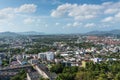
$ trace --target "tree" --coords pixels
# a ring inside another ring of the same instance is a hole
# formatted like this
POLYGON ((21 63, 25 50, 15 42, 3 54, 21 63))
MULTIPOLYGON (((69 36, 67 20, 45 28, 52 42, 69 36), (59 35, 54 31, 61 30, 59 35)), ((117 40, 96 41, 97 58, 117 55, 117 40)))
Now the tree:
POLYGON ((58 73, 62 73, 64 66, 63 68, 62 64, 56 64, 52 66, 50 70, 52 72, 54 72, 58 74, 58 73))
POLYGON ((11 80, 20 80, 22 79, 18 76, 15 76, 10 79, 11 80))
POLYGON ((120 71, 117 75, 116 73, 115 80, 120 80, 120 71))
POLYGON ((107 77, 107 75, 106 74, 100 73, 100 74, 97 80, 108 80, 107 77))
POLYGON ((40 80, 50 80, 47 78, 40 78, 40 80))
POLYGON ((68 73, 66 72, 70 73, 74 73, 78 71, 78 67, 77 66, 73 66, 71 67, 66 67, 63 69, 63 73, 68 73))
POLYGON ((66 73, 62 73, 61 75, 60 73, 56 79, 57 80, 74 80, 75 76, 75 74, 66 73))
POLYGON ((2 66, 8 66, 9 62, 8 60, 2 60, 2 66))
POLYGON ((88 72, 79 71, 76 75, 75 80, 94 80, 94 76, 92 76, 92 73, 88 72))

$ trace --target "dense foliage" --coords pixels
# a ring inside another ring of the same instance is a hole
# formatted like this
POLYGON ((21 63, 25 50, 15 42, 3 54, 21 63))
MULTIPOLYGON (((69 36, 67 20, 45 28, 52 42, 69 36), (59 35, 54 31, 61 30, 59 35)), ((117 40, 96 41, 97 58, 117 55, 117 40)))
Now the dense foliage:
POLYGON ((71 66, 73 67, 67 67, 60 65, 62 64, 57 64, 52 67, 51 70, 53 72, 57 73, 58 75, 56 79, 57 80, 120 80, 120 62, 118 61, 113 62, 115 61, 110 62, 109 60, 109 62, 105 62, 97 63, 94 64, 93 62, 89 62, 85 65, 87 66, 86 68, 71 66))

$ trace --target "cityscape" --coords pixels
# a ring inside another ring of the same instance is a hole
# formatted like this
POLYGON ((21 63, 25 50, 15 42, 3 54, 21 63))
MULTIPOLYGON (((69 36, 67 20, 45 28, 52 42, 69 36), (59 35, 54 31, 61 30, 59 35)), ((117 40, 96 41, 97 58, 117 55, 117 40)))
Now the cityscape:
POLYGON ((72 0, 23 0, 0 0, 0 58, 0 80, 120 80, 120 25, 120 1, 118 0, 72 0))

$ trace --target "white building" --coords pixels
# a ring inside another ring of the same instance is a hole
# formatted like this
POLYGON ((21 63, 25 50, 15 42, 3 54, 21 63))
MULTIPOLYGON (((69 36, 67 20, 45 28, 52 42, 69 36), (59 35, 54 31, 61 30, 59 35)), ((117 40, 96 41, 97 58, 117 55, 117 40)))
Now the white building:
POLYGON ((50 61, 54 60, 54 53, 52 52, 46 52, 46 57, 48 61, 50 61))
POLYGON ((38 59, 41 59, 42 61, 46 60, 46 53, 38 53, 38 59))
POLYGON ((91 60, 95 63, 101 62, 103 60, 99 58, 92 58, 91 60))

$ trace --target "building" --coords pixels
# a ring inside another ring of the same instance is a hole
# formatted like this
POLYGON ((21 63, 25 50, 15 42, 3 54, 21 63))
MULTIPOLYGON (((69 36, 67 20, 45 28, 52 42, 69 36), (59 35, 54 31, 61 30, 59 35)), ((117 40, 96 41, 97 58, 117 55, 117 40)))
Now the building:
POLYGON ((61 62, 62 65, 68 67, 66 66, 71 66, 71 62, 65 61, 61 62))
POLYGON ((82 63, 81 67, 84 67, 85 69, 86 65, 86 61, 82 61, 82 63))
POLYGON ((38 53, 38 59, 42 59, 40 60, 45 61, 46 59, 46 54, 44 53, 38 53))
POLYGON ((6 58, 5 57, 5 53, 0 53, 1 60, 2 59, 6 58))
POLYGON ((40 74, 36 71, 34 72, 28 72, 27 75, 27 80, 40 80, 40 74))
POLYGON ((32 59, 28 61, 30 64, 37 64, 38 63, 38 59, 32 59))
POLYGON ((99 58, 92 58, 94 59, 90 59, 95 63, 98 63, 103 60, 99 58))
POLYGON ((52 52, 47 52, 46 55, 47 60, 49 61, 53 61, 54 59, 54 53, 52 52))
POLYGON ((0 67, 2 65, 2 61, 0 56, 0 67))

